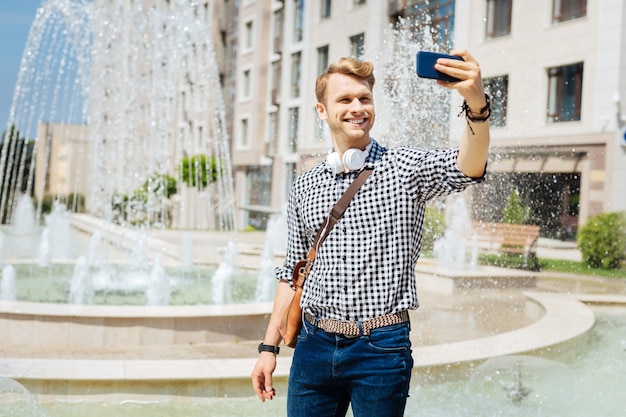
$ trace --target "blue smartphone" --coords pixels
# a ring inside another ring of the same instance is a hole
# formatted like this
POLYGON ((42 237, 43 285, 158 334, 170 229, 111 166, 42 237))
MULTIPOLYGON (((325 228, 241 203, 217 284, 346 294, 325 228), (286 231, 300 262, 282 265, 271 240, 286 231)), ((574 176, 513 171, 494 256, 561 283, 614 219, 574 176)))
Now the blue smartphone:
POLYGON ((462 60, 462 57, 442 53, 426 51, 418 51, 416 58, 416 71, 418 76, 422 78, 436 79, 449 82, 461 81, 459 79, 450 76, 439 71, 435 70, 434 66, 438 58, 444 58, 462 60))

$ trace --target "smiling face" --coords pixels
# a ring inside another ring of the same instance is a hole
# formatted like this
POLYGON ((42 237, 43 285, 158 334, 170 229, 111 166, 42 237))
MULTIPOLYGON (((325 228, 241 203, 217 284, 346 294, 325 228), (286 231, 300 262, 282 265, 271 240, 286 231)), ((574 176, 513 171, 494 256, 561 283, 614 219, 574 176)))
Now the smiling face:
POLYGON ((367 81, 354 76, 335 73, 329 75, 326 87, 325 102, 316 104, 316 109, 320 119, 325 120, 329 126, 335 150, 341 153, 350 148, 358 148, 364 150, 370 141, 369 133, 374 124, 375 112, 372 91, 367 81))

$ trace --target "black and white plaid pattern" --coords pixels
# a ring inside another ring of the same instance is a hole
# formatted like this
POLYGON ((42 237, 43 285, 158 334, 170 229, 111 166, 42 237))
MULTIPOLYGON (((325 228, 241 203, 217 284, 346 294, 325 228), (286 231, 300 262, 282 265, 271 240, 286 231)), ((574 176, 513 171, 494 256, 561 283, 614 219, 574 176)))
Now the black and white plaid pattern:
MULTIPOLYGON (((387 149, 374 141, 365 165, 374 166, 374 171, 355 196, 341 219, 319 249, 312 269, 305 284, 301 303, 304 311, 321 319, 364 320, 418 307, 418 302, 414 271, 421 247, 425 203, 433 198, 464 190, 470 185, 484 181, 484 177, 475 179, 465 176, 456 165, 458 149, 427 150, 405 147, 387 149)), ((298 176, 292 188, 287 212, 288 234, 287 254, 283 266, 276 269, 277 278, 291 282, 293 269, 298 261, 305 258, 319 228, 330 210, 359 172, 334 174, 326 161, 298 176)))

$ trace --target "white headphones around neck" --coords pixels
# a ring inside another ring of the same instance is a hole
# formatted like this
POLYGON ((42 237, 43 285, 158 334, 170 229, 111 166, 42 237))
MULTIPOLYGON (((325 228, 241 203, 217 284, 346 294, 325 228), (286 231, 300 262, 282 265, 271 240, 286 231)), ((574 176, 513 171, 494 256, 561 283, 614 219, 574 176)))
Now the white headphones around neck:
POLYGON ((364 151, 357 148, 351 148, 345 151, 342 157, 340 157, 339 153, 331 150, 327 156, 328 163, 335 174, 341 173, 346 169, 349 171, 357 171, 364 167, 366 159, 369 154, 372 144, 371 140, 364 151))

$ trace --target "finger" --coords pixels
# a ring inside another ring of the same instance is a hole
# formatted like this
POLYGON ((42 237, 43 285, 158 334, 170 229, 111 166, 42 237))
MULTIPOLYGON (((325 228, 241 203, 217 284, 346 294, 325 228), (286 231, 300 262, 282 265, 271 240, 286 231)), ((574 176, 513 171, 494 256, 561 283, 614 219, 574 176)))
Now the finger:
POLYGON ((476 60, 474 58, 467 50, 463 49, 455 49, 450 52, 451 55, 456 55, 461 57, 466 62, 470 62, 476 64, 477 64, 476 60))
POLYGON ((263 402, 265 401, 264 388, 264 382, 262 376, 262 374, 256 374, 256 372, 253 372, 252 377, 252 381, 253 389, 258 398, 263 402))
POLYGON ((273 397, 274 390, 273 388, 272 373, 270 372, 264 374, 264 378, 265 390, 267 392, 273 393, 272 394, 273 397))
POLYGON ((265 398, 265 393, 264 391, 256 381, 253 384, 254 390, 256 395, 259 399, 260 401, 264 402, 266 397, 265 398))
POLYGON ((274 388, 270 386, 266 386, 265 389, 264 395, 265 399, 272 400, 276 393, 274 388))

